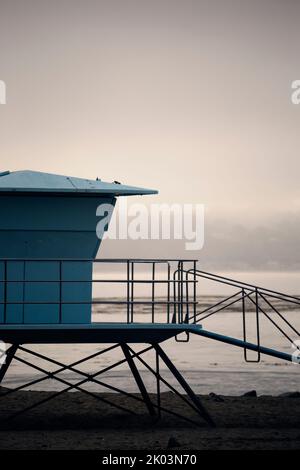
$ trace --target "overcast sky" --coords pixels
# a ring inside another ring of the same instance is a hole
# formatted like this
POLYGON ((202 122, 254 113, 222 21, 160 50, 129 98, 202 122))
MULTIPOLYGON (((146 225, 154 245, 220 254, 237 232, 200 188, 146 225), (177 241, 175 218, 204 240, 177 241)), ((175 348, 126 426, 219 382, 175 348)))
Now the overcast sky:
MULTIPOLYGON (((0 156, 2 170, 31 169, 120 182, 159 189, 160 193, 155 202, 205 203, 207 215, 212 236, 219 232, 219 240, 230 235, 233 252, 235 241, 243 242, 242 234, 233 228, 239 224, 250 226, 248 233, 257 234, 257 249, 266 235, 258 228, 266 224, 274 240, 274 229, 279 243, 279 254, 288 251, 284 263, 289 267, 295 267, 294 259, 300 240, 299 135, 300 107, 291 103, 291 82, 300 78, 300 2, 296 0, 218 0, 136 0, 0 0, 0 78, 7 84, 7 105, 0 105, 0 156), (227 225, 222 235, 222 225, 225 220, 227 225)), ((278 246, 270 255, 267 261, 276 261, 278 246)), ((260 253, 265 253, 269 247, 268 238, 260 253)), ((242 243, 240 257, 245 258, 245 247, 242 243)))

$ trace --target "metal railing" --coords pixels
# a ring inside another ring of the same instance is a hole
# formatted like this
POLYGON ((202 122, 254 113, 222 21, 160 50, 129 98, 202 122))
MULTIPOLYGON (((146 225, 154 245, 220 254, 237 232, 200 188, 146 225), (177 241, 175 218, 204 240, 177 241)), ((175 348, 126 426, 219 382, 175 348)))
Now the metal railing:
MULTIPOLYGON (((300 297, 295 296, 257 286, 249 283, 239 281, 226 277, 210 273, 193 268, 184 272, 187 280, 190 277, 198 279, 204 279, 228 286, 239 289, 235 293, 228 295, 199 311, 195 314, 188 317, 187 322, 199 323, 203 324, 206 319, 220 312, 230 309, 232 310, 234 306, 240 306, 240 311, 242 315, 242 327, 243 341, 247 343, 247 313, 252 312, 255 316, 255 331, 257 350, 257 355, 256 359, 249 359, 248 354, 248 349, 244 347, 244 358, 246 362, 260 362, 261 356, 260 350, 261 340, 261 317, 265 317, 288 342, 290 347, 294 342, 291 335, 296 335, 300 340, 300 332, 285 316, 274 303, 275 300, 291 305, 300 310, 300 297), (277 323, 280 319, 281 324, 277 323)), ((295 348, 300 349, 296 344, 295 348)), ((299 313, 299 323, 300 321, 300 311, 299 313)))
POLYGON ((0 323, 9 324, 8 310, 12 305, 21 306, 22 314, 16 323, 27 323, 24 311, 39 306, 42 313, 45 306, 56 305, 59 311, 57 319, 53 323, 65 323, 64 310, 66 306, 70 306, 68 316, 72 315, 72 307, 78 311, 90 306, 89 321, 94 320, 92 313, 97 316, 97 322, 107 321, 126 323, 145 322, 149 323, 202 324, 210 317, 226 310, 238 310, 242 316, 242 340, 246 343, 249 336, 248 313, 254 314, 255 343, 257 347, 257 358, 248 358, 248 349, 244 347, 244 357, 247 362, 259 362, 261 355, 261 317, 266 318, 289 343, 293 343, 293 335, 300 339, 299 329, 292 324, 280 310, 278 301, 291 305, 300 310, 300 297, 286 294, 197 269, 197 260, 183 259, 67 259, 10 259, 0 259, 0 323), (214 296, 209 305, 203 306, 203 291, 197 293, 197 284, 203 279, 235 289, 237 291, 221 298, 214 296), (26 269, 36 263, 54 263, 56 275, 47 279, 47 270, 40 269, 41 275, 36 278, 29 277, 26 269), (103 288, 120 285, 125 288, 122 296, 99 295, 94 292, 100 284, 103 288), (82 266, 86 264, 90 268, 84 276, 76 278, 76 268, 68 278, 65 273, 65 266, 71 263, 78 263, 82 266), (56 285, 55 295, 44 295, 39 299, 39 288, 46 285, 56 285), (20 269, 16 278, 10 274, 11 266, 16 262, 20 269), (11 295, 11 285, 16 285, 20 287, 18 295, 11 295), (77 293, 84 284, 90 286, 80 298, 77 293), (28 286, 34 286, 34 299, 28 295, 28 286), (141 286, 148 289, 148 295, 140 295, 139 290, 141 286), (109 320, 104 315, 108 312, 112 313, 109 320), (65 293, 65 285, 69 289, 67 297, 65 293))
MULTIPOLYGON (((23 320, 16 323, 26 323, 24 317, 24 306, 28 305, 33 306, 38 305, 42 306, 59 305, 59 319, 58 323, 62 323, 62 310, 65 305, 89 305, 93 308, 102 304, 107 309, 111 306, 125 306, 123 321, 127 323, 134 323, 138 307, 146 306, 150 308, 150 322, 155 323, 158 307, 165 307, 164 323, 180 323, 189 322, 190 312, 196 317, 197 294, 196 289, 197 280, 196 275, 192 277, 183 275, 193 269, 195 272, 197 260, 181 259, 90 259, 75 258, 71 259, 35 258, 29 259, 12 258, 8 259, 0 259, 0 271, 2 267, 2 276, 0 273, 0 309, 3 305, 3 323, 7 323, 7 312, 8 306, 17 305, 23 306, 23 320), (87 299, 65 300, 63 293, 65 285, 72 285, 76 296, 76 285, 92 284, 94 290, 95 285, 125 285, 126 293, 123 297, 111 298, 104 296, 94 296, 87 299), (57 265, 57 274, 55 278, 49 278, 42 276, 37 279, 29 279, 26 275, 27 267, 35 263, 53 263, 57 265), (93 277, 77 279, 63 277, 64 266, 70 263, 92 264, 93 277), (48 298, 37 300, 28 299, 26 294, 27 286, 54 285, 59 288, 55 299, 51 294, 48 298), (9 268, 14 262, 21 265, 21 273, 15 279, 8 275, 9 268), (141 285, 150 287, 152 293, 146 298, 140 298, 135 291, 141 285), (10 285, 16 285, 22 288, 22 299, 9 295, 10 285), (111 277, 110 269, 116 268, 121 277, 115 278, 111 277), (144 277, 145 273, 138 273, 140 266, 150 275, 149 279, 144 277), (158 292, 158 286, 165 286, 163 295, 158 292), (102 269, 106 265, 106 270, 102 269)), ((158 321, 162 321, 162 315, 158 321)))

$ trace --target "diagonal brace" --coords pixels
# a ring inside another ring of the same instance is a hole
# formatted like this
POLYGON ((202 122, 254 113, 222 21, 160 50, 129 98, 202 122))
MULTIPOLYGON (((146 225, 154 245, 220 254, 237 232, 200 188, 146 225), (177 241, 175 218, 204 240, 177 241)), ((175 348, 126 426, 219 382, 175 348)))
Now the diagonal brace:
POLYGON ((18 347, 18 345, 17 344, 13 344, 8 350, 6 354, 6 358, 5 362, 0 369, 0 383, 1 383, 17 351, 18 347))
POLYGON ((180 373, 173 363, 162 349, 159 344, 152 344, 157 353, 172 373, 182 387, 185 391, 198 410, 200 415, 212 426, 216 425, 207 411, 204 407, 200 400, 195 394, 189 385, 180 373))
POLYGON ((131 355, 129 348, 127 344, 123 343, 121 346, 122 350, 130 368, 139 389, 146 405, 151 416, 153 416, 156 414, 155 409, 152 403, 146 388, 137 368, 137 367, 131 355))

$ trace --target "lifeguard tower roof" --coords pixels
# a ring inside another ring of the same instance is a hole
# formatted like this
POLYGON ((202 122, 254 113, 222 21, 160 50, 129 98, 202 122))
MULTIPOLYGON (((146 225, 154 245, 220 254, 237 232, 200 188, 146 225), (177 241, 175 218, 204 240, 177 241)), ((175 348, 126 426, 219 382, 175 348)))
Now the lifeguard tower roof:
POLYGON ((100 179, 92 180, 87 179, 40 172, 27 170, 21 171, 5 171, 0 173, 0 193, 10 193, 14 192, 23 193, 49 193, 54 194, 69 193, 73 195, 93 195, 101 194, 105 195, 122 196, 139 195, 158 194, 156 190, 124 185, 117 182, 110 183, 101 181, 100 179))

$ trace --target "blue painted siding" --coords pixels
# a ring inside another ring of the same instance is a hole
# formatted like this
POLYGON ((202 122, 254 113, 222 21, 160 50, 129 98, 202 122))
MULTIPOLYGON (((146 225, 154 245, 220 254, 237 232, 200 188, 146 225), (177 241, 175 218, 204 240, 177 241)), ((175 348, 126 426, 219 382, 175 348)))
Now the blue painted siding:
POLYGON ((18 282, 7 282, 7 295, 6 318, 6 323, 24 323, 24 308, 23 304, 19 304, 9 303, 10 302, 24 302, 24 262, 20 261, 8 261, 7 264, 7 281, 20 281, 18 282))
MULTIPOLYGON (((96 226, 99 219, 96 215, 96 209, 100 203, 115 203, 115 197, 66 197, 46 196, 39 197, 31 196, 1 196, 0 241, 0 258, 23 258, 27 261, 7 261, 7 279, 19 282, 7 283, 7 296, 6 321, 5 319, 3 305, 0 310, 0 322, 15 324, 43 324, 68 323, 91 323, 91 305, 79 303, 92 301, 92 262, 62 262, 60 271, 60 263, 56 261, 29 261, 29 259, 40 258, 56 259, 81 258, 94 259, 101 243, 96 234, 96 226), (59 284, 60 276, 62 280, 71 281, 89 281, 75 284, 69 282, 59 284), (59 306, 60 296, 62 301, 75 303, 59 306), (27 303, 18 305, 8 302, 23 302, 27 303)), ((4 286, 0 284, 0 300, 4 294, 4 286)))
MULTIPOLYGON (((77 283, 62 282, 62 300, 65 302, 90 302, 92 297, 92 283, 88 282, 75 282, 77 283)), ((92 263, 84 262, 64 262, 62 265, 62 280, 79 281, 86 281, 92 278, 92 263)), ((62 323, 89 323, 91 320, 91 304, 66 304, 62 306, 62 323)))
MULTIPOLYGON (((2 282, 0 282, 0 302, 4 302, 4 292, 5 286, 3 280, 4 280, 5 272, 4 266, 4 262, 0 262, 0 280, 1 278, 2 282)), ((4 304, 0 304, 0 323, 4 323, 4 304)))
POLYGON ((24 306, 24 323, 32 324, 33 323, 59 323, 59 311, 60 289, 59 282, 41 282, 44 281, 59 281, 59 262, 27 262, 25 264, 25 279, 28 281, 42 281, 40 282, 29 282, 25 283, 25 300, 26 304, 24 306), (31 304, 26 302, 38 302, 38 304, 31 304), (51 304, 47 304, 47 302, 52 302, 51 304))

